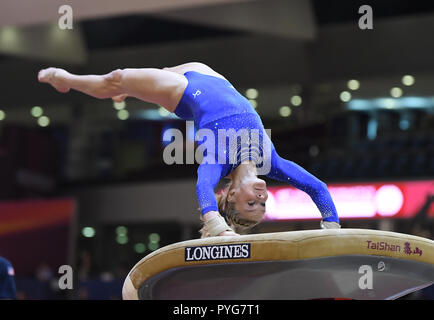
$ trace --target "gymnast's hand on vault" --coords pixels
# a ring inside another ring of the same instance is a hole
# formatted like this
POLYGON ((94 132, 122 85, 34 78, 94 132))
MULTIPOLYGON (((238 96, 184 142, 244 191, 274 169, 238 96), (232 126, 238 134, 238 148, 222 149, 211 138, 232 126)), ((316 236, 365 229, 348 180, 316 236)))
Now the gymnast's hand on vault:
POLYGON ((202 229, 206 237, 221 236, 235 236, 239 235, 232 230, 227 224, 225 220, 218 211, 209 211, 200 218, 204 223, 204 228, 202 229))
POLYGON ((341 228, 340 224, 336 223, 337 222, 321 221, 321 225, 320 223, 322 229, 337 229, 341 228))

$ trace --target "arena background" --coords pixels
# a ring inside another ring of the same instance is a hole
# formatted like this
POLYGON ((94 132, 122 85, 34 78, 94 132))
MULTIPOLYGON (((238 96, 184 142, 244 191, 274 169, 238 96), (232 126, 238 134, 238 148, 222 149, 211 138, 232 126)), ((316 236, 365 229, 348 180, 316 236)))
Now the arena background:
MULTIPOLYGON (((37 73, 42 68, 56 66, 78 74, 103 74, 118 68, 163 67, 194 61, 206 63, 229 79, 253 104, 271 133, 276 149, 282 156, 299 164, 331 186, 345 186, 350 209, 360 208, 351 188, 370 185, 376 190, 374 202, 383 209, 350 214, 341 218, 342 227, 396 231, 433 239, 434 205, 434 45, 431 34, 434 29, 434 5, 427 1, 345 1, 263 0, 251 1, 221 0, 97 1, 1 0, 0 7, 0 253, 14 264, 18 299, 120 299, 122 283, 129 270, 141 257, 162 246, 199 236, 199 214, 195 191, 196 165, 166 165, 162 159, 164 129, 179 128, 190 139, 184 122, 169 115, 158 106, 127 98, 125 104, 115 104, 110 99, 98 100, 76 92, 60 94, 47 85, 37 82, 37 73), (74 269, 74 289, 60 290, 58 268, 66 263, 74 269), (373 12, 373 29, 360 29, 361 5, 370 5, 373 12), (69 5, 73 13, 73 29, 60 29, 61 5, 69 5), (378 195, 380 188, 385 186, 396 191, 378 195)), ((270 213, 268 219, 254 229, 254 233, 318 229, 320 217, 291 215, 288 206, 288 216, 270 213)), ((430 287, 402 299, 434 299, 434 288, 430 287)), ((270 189, 285 186, 269 180, 270 189)))

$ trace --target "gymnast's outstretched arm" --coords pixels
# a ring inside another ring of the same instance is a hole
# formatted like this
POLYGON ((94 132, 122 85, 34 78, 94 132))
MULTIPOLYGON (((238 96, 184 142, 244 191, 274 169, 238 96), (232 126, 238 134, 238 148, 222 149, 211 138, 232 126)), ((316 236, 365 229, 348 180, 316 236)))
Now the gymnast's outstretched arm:
POLYGON ((281 158, 273 147, 271 151, 271 169, 267 177, 287 183, 307 193, 312 199, 322 215, 322 227, 327 228, 339 227, 339 220, 336 208, 329 192, 326 184, 295 163, 281 158))
POLYGON ((74 75, 62 69, 56 68, 49 68, 39 71, 38 78, 39 81, 49 83, 60 92, 64 93, 72 89, 79 91, 99 99, 114 98, 114 100, 122 100, 127 96, 131 96, 147 102, 159 104, 171 112, 174 111, 188 83, 187 79, 182 75, 171 71, 152 68, 128 69, 118 69, 104 75, 74 75))
POLYGON ((218 211, 218 207, 214 192, 214 190, 220 179, 222 168, 220 164, 211 164, 203 163, 198 167, 197 174, 197 179, 196 190, 201 212, 201 219, 205 224, 208 229, 208 233, 212 236, 218 235, 220 236, 233 235, 237 235, 226 223, 220 215, 218 211), (209 226, 210 222, 213 226, 209 226), (211 231, 212 228, 215 231, 211 231))

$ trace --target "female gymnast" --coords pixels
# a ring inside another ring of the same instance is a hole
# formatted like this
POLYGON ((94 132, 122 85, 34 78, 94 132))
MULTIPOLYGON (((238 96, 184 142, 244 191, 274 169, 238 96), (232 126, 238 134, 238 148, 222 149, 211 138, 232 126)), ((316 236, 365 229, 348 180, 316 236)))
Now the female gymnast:
MULTIPOLYGON (((269 141, 271 152, 270 169, 266 177, 285 182, 307 193, 315 203, 322 216, 321 228, 340 228, 338 215, 335 206, 325 183, 321 181, 296 164, 280 157, 265 132, 261 119, 251 105, 231 84, 227 79, 203 63, 193 62, 165 68, 118 69, 104 75, 75 75, 58 68, 49 68, 41 70, 38 75, 38 81, 51 84, 59 92, 65 93, 73 89, 100 99, 110 98, 119 103, 129 96, 160 105, 181 118, 194 121, 197 129, 208 129, 217 134, 219 129, 250 130, 256 129, 263 141, 269 141)), ((199 164, 196 189, 203 225, 201 231, 202 237, 237 235, 248 230, 260 222, 265 213, 265 203, 268 198, 265 181, 258 178, 258 156, 263 155, 263 151, 259 145, 255 149, 252 145, 248 157, 241 157, 231 163, 220 161, 213 163, 205 161, 199 164), (215 196, 214 189, 222 177, 230 180, 223 192, 215 196)), ((228 159, 230 151, 224 155, 218 155, 217 142, 214 151, 207 150, 211 157, 228 159)), ((241 147, 237 145, 238 157, 241 147)))

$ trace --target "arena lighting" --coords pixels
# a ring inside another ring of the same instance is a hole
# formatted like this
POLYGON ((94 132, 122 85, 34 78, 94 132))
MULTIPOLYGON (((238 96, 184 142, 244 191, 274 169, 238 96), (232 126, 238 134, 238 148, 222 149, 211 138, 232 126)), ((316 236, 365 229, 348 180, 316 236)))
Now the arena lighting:
POLYGON ((43 112, 43 111, 42 107, 38 106, 33 106, 35 107, 32 107, 31 111, 31 115, 34 117, 38 118, 38 117, 42 116, 43 112))
POLYGON ((140 254, 145 252, 146 250, 146 245, 143 243, 136 243, 134 247, 135 252, 140 254))
POLYGON ((121 101, 123 102, 113 102, 113 105, 114 109, 119 110, 121 110, 125 108, 126 106, 126 105, 125 101, 121 101))
POLYGON ((6 116, 5 112, 2 110, 0 110, 0 121, 4 120, 6 116))
POLYGON ((84 227, 82 230, 82 235, 87 238, 91 238, 95 236, 95 229, 92 227, 84 227))
POLYGON ((148 248, 152 251, 154 251, 158 249, 159 247, 159 243, 150 242, 148 245, 148 248))
POLYGON ((399 101, 400 107, 405 108, 405 107, 414 108, 425 108, 434 107, 434 97, 406 97, 399 99, 399 101))
POLYGON ((395 98, 398 98, 402 96, 403 92, 403 90, 401 88, 397 87, 393 87, 390 91, 390 95, 395 98))
POLYGON ((292 112, 290 107, 288 106, 282 106, 281 108, 280 106, 279 112, 280 116, 284 117, 288 117, 290 116, 292 112))
POLYGON ((340 100, 343 102, 347 102, 351 100, 351 93, 347 91, 342 91, 340 94, 340 100))
POLYGON ((373 140, 375 140, 377 136, 378 126, 378 121, 374 118, 370 118, 367 125, 367 138, 372 141, 373 140))
POLYGON ((39 117, 37 121, 39 126, 43 127, 47 127, 50 123, 50 119, 46 116, 42 116, 40 117, 39 117))
MULTIPOLYGON (((426 196, 434 185, 434 181, 409 181, 411 182, 348 184, 337 185, 333 184, 328 185, 328 189, 333 199, 340 218, 382 218, 386 217, 391 218, 401 218, 414 216, 423 206, 426 200, 426 196)), ((269 187, 266 208, 265 220, 287 220, 318 219, 321 217, 317 208, 314 203, 308 195, 302 191, 291 187, 269 187)), ((429 214, 434 216, 434 207, 432 210, 429 214)))
POLYGON ((388 98, 364 99, 354 99, 347 103, 347 109, 352 110, 357 110, 362 111, 388 108, 399 109, 419 109, 434 108, 434 97, 403 97, 399 98, 394 98, 396 99, 388 98), (393 101, 393 107, 390 102, 393 101))
POLYGON ((116 234, 120 236, 123 236, 128 234, 128 229, 124 226, 118 226, 115 231, 116 231, 116 234))
POLYGON ((257 98, 259 94, 257 89, 251 88, 246 90, 245 94, 248 99, 257 99, 257 98))
POLYGON ((117 243, 121 245, 124 245, 128 243, 128 239, 129 240, 127 235, 117 235, 116 240, 117 243))
POLYGON ((414 84, 415 80, 413 76, 409 75, 404 75, 402 78, 402 83, 407 86, 410 86, 414 84))
POLYGON ((151 233, 148 238, 149 240, 148 246, 149 250, 153 251, 157 250, 160 246, 160 244, 159 243, 161 238, 159 234, 157 233, 151 233))
POLYGON ((149 241, 152 243, 158 243, 160 240, 160 235, 157 233, 151 233, 149 236, 149 241))
POLYGON ((127 120, 129 117, 129 113, 126 109, 122 109, 118 111, 117 114, 118 119, 123 120, 127 120))
POLYGON ((293 95, 295 96, 291 97, 291 101, 290 99, 292 105, 296 106, 300 106, 302 102, 302 98, 298 95, 293 95))
POLYGON ((395 100, 391 98, 386 98, 388 99, 383 99, 383 102, 382 103, 384 108, 388 109, 392 109, 396 107, 396 102, 395 100))
POLYGON ((354 79, 347 81, 347 87, 351 90, 355 90, 359 89, 360 85, 359 81, 354 79))
POLYGON ((400 129, 404 131, 409 129, 410 127, 410 121, 407 119, 401 119, 399 123, 399 125, 400 129))

